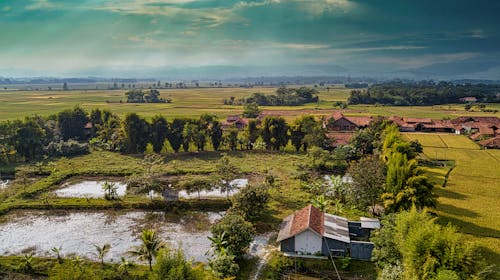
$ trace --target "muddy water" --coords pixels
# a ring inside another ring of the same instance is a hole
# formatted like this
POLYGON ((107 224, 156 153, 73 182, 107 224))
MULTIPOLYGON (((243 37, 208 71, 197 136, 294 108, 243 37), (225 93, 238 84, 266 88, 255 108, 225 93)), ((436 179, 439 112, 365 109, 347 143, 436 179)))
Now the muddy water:
MULTIPOLYGON (((64 187, 55 191, 55 194, 60 197, 79 197, 100 198, 104 197, 104 192, 102 188, 105 182, 103 181, 83 181, 76 183, 68 184, 64 187)), ((123 183, 117 182, 109 182, 114 183, 117 188, 117 192, 118 196, 124 196, 126 193, 126 189, 127 185, 123 183)))
POLYGON ((204 198, 215 198, 222 197, 231 196, 239 192, 239 189, 244 187, 249 184, 248 183, 248 179, 235 179, 230 182, 231 185, 235 188, 228 192, 222 192, 220 188, 214 188, 213 190, 207 191, 204 190, 199 193, 197 192, 188 193, 187 191, 183 190, 179 192, 179 197, 188 199, 199 198, 197 197, 204 198))
POLYGON ((137 211, 120 213, 114 212, 75 212, 67 214, 54 214, 54 212, 41 211, 33 212, 19 212, 7 215, 4 223, 0 224, 0 255, 19 254, 24 250, 31 247, 35 247, 37 255, 50 255, 51 248, 61 246, 63 255, 76 254, 95 259, 95 249, 94 244, 101 246, 107 243, 111 244, 111 249, 106 258, 107 261, 117 261, 133 246, 140 244, 138 238, 142 229, 147 228, 155 228, 162 239, 175 248, 179 247, 183 249, 187 258, 203 262, 207 260, 205 253, 210 249, 210 241, 206 238, 210 235, 209 226, 222 217, 223 213, 196 213, 180 216, 156 212, 137 211))

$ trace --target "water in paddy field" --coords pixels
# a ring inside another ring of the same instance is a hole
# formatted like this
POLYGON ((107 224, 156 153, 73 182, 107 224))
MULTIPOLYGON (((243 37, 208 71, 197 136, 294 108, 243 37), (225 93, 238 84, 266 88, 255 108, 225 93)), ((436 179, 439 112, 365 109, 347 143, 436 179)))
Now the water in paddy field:
MULTIPOLYGON (((55 191, 55 194, 60 197, 77 197, 82 198, 80 197, 97 198, 103 198, 105 194, 104 190, 102 188, 105 182, 106 181, 82 181, 82 182, 67 184, 65 187, 55 191)), ((114 184, 117 188, 117 192, 118 196, 125 196, 126 190, 127 185, 125 183, 117 182, 109 182, 114 184)))
POLYGON ((236 179, 231 181, 230 184, 235 187, 234 188, 234 189, 228 192, 222 192, 220 188, 215 188, 209 191, 205 191, 205 190, 199 192, 194 192, 188 193, 187 191, 183 190, 179 192, 179 196, 180 198, 191 199, 200 197, 201 198, 215 198, 222 197, 231 196, 239 192, 240 189, 248 185, 248 179, 244 179, 242 178, 240 179, 236 179))
POLYGON ((0 190, 2 189, 6 189, 8 186, 10 182, 10 180, 0 180, 0 190))
POLYGON ((61 246, 62 255, 75 254, 95 259, 95 245, 101 246, 107 243, 111 244, 111 249, 105 260, 114 262, 118 262, 132 246, 140 244, 138 239, 142 229, 156 229, 161 238, 174 248, 182 248, 187 258, 196 261, 204 262, 208 259, 205 254, 210 248, 210 242, 207 237, 211 235, 208 228, 225 214, 223 213, 210 212, 206 213, 197 212, 186 214, 182 216, 159 212, 136 211, 119 213, 110 211, 104 212, 77 212, 58 214, 47 211, 31 211, 27 212, 18 212, 6 215, 6 222, 0 224, 0 255, 20 254, 25 249, 32 247, 36 248, 36 255, 49 256, 51 248, 61 246))

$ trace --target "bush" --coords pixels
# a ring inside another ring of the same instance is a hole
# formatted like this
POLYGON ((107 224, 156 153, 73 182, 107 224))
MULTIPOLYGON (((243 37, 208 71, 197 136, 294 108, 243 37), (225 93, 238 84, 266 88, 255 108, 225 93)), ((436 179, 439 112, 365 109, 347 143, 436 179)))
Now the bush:
POLYGON ((259 219, 266 212, 267 208, 267 204, 270 197, 269 193, 265 187, 257 185, 256 186, 248 185, 248 186, 240 190, 240 192, 234 196, 232 200, 233 205, 230 210, 242 215, 247 221, 253 222, 259 219))
POLYGON ((80 143, 74 140, 67 140, 69 141, 51 142, 46 148, 47 154, 50 156, 74 156, 88 154, 89 152, 89 145, 86 143, 80 143))

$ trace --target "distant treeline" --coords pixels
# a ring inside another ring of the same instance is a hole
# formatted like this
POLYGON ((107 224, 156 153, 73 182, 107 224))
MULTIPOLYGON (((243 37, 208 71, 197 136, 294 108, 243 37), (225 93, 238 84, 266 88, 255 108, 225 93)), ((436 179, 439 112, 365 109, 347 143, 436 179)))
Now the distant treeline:
POLYGON ((297 106, 302 105, 308 103, 318 102, 320 98, 316 95, 320 92, 313 88, 304 87, 298 88, 288 88, 282 87, 276 90, 276 94, 271 94, 267 95, 262 93, 254 93, 249 97, 236 100, 232 98, 224 100, 224 105, 240 105, 254 103, 261 106, 297 106))
POLYGON ((478 102, 500 102, 500 84, 468 84, 460 85, 447 82, 441 82, 437 83, 431 82, 403 83, 399 82, 393 82, 389 83, 375 84, 364 90, 353 90, 348 99, 349 104, 378 104, 402 106, 417 105, 430 105, 454 103, 461 102, 460 98, 471 97, 475 97, 478 102))
POLYGON ((158 90, 154 89, 144 92, 142 90, 138 89, 134 89, 129 91, 124 94, 127 98, 127 103, 171 103, 172 100, 169 98, 165 99, 160 97, 160 93, 158 90))

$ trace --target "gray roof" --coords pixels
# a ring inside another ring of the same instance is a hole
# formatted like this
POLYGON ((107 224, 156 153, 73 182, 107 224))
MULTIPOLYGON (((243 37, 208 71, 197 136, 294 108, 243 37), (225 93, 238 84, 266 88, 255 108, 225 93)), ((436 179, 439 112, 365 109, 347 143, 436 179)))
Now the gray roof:
POLYGON ((347 243, 350 243, 349 231, 348 226, 348 219, 338 216, 325 213, 324 216, 324 232, 323 236, 332 239, 347 243))
POLYGON ((290 234, 292 223, 293 218, 294 214, 293 214, 284 218, 282 224, 281 224, 277 239, 278 242, 289 238, 293 236, 290 234))
POLYGON ((380 227, 380 222, 378 219, 374 218, 361 217, 360 219, 361 223, 361 227, 363 228, 372 229, 379 229, 380 227))

